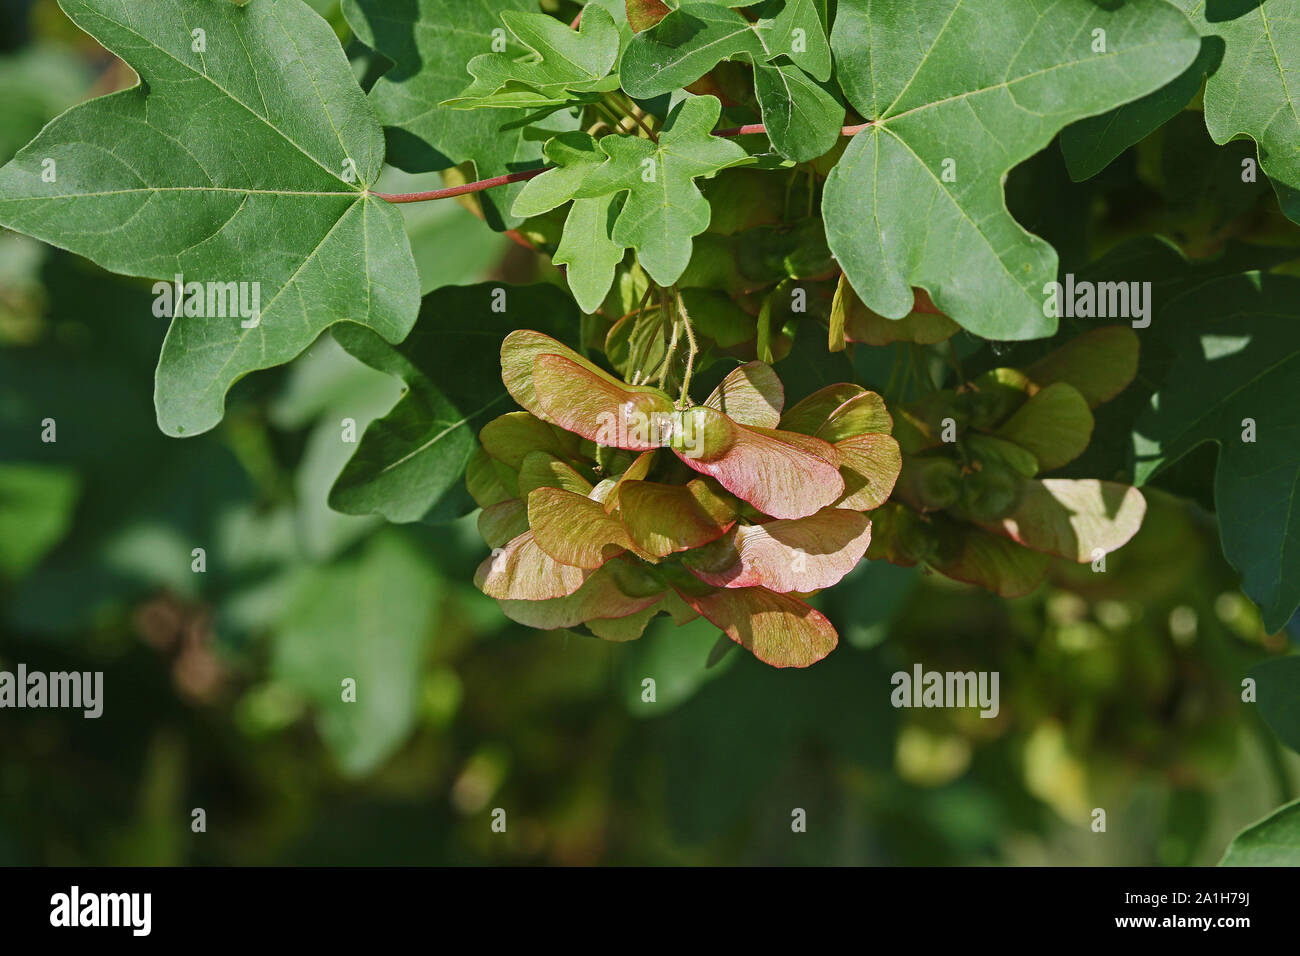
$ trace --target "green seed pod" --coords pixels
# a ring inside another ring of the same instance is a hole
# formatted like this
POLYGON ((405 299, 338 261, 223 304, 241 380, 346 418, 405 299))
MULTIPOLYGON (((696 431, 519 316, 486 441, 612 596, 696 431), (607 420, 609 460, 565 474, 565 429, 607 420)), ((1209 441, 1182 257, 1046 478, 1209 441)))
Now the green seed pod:
POLYGON ((610 447, 596 446, 595 453, 595 459, 600 469, 602 475, 609 476, 622 474, 630 465, 637 455, 627 451, 610 447))
POLYGON ((926 512, 948 508, 958 501, 962 493, 963 484, 961 472, 957 463, 947 458, 935 456, 904 456, 902 469, 892 495, 916 510, 926 512))
POLYGON ((818 217, 812 217, 785 228, 764 227, 746 231, 736 237, 735 260, 740 273, 754 282, 768 283, 785 278, 812 278, 826 275, 835 269, 835 263, 826 241, 823 221, 818 217))
POLYGON ((931 560, 940 550, 940 543, 938 534, 934 527, 919 515, 907 508, 898 511, 894 525, 894 545, 901 557, 910 562, 923 562, 931 560))
POLYGON ((737 268, 732 238, 707 233, 696 237, 693 243, 691 259, 685 271, 678 281, 679 287, 708 288, 738 294, 744 289, 745 283, 737 268))
POLYGON ((712 180, 703 180, 698 184, 713 208, 708 232, 723 235, 732 235, 755 227, 780 223, 784 218, 785 195, 783 190, 773 189, 769 171, 739 168, 725 171, 712 180))
POLYGON ((966 446, 973 457, 982 464, 995 463, 1004 465, 1027 478, 1034 478, 1039 470, 1037 461, 1032 453, 1013 443, 996 437, 980 434, 971 434, 966 441, 966 446))
POLYGON ((716 590, 713 586, 706 584, 684 567, 680 561, 667 560, 654 570, 669 584, 677 591, 684 595, 703 596, 711 593, 716 590))
POLYGON ((617 558, 608 562, 607 566, 620 590, 630 597, 649 597, 663 592, 667 587, 665 582, 650 565, 637 561, 617 558))
POLYGON ((732 534, 726 534, 710 543, 687 552, 683 557, 683 563, 704 572, 717 573, 735 565, 739 558, 732 534))
POLYGON ((726 451, 732 441, 732 425, 725 415, 707 406, 696 406, 671 415, 670 445, 673 449, 693 458, 711 460, 726 451))
POLYGON ((1001 520, 1014 511, 1022 497, 1025 479, 1011 468, 994 461, 983 462, 981 469, 966 476, 962 484, 961 496, 959 504, 961 512, 978 522, 992 522, 1001 520))
POLYGON ((971 426, 985 431, 994 429, 1010 416, 1027 400, 1028 380, 1021 372, 1013 369, 993 369, 978 377, 967 391, 961 393, 968 412, 971 426))
POLYGON ((824 222, 820 216, 801 219, 787 235, 788 246, 784 251, 781 265, 786 275, 792 278, 812 278, 826 275, 835 270, 836 265, 826 240, 824 222))

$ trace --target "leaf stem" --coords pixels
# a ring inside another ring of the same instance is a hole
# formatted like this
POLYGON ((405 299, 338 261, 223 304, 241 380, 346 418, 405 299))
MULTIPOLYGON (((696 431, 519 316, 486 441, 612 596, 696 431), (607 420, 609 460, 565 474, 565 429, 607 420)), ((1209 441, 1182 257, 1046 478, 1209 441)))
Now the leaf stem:
MULTIPOLYGON (((713 135, 723 137, 732 137, 745 135, 766 134, 766 126, 760 123, 713 131, 713 135)), ((840 136, 852 137, 873 124, 869 122, 863 124, 841 127, 840 136)))
MULTIPOLYGON (((404 194, 387 194, 372 191, 368 194, 391 203, 413 203, 448 198, 477 192, 530 179, 556 167, 543 167, 536 169, 508 174, 444 189, 404 194)), ((763 123, 734 128, 714 131, 713 135, 723 137, 767 133, 763 123)), ((859 125, 842 127, 841 136, 852 136, 871 125, 871 122, 859 125)), ((643 125, 653 140, 657 136, 643 125)), ((637 123, 641 125, 641 119, 631 116, 637 123)))
POLYGON ((645 121, 645 114, 628 95, 619 90, 614 92, 613 97, 615 101, 622 100, 626 114, 645 132, 652 142, 658 143, 658 134, 645 121))
POLYGON ((677 350, 679 339, 680 323, 674 322, 672 328, 671 340, 668 345, 667 351, 661 371, 657 387, 662 391, 665 387, 671 364, 677 350))
POLYGON ((512 173, 438 190, 403 194, 388 194, 376 192, 369 192, 373 196, 391 203, 398 204, 428 201, 459 196, 482 191, 496 187, 529 180, 547 171, 553 167, 544 167, 536 169, 512 173))
POLYGON ((693 331, 693 327, 680 290, 674 285, 674 291, 688 341, 688 356, 679 399, 679 404, 683 402, 690 403, 689 390, 694 367, 694 362, 698 349, 693 331))
POLYGON ((961 387, 966 381, 962 367, 957 353, 954 336, 948 340, 948 354, 952 365, 957 377, 953 387, 961 387))
MULTIPOLYGON (((609 104, 602 100, 591 103, 597 114, 603 117, 604 121, 614 133, 621 134, 626 132, 623 127, 625 117, 619 116, 609 104)), ((587 133, 592 133, 596 127, 592 127, 587 133)))

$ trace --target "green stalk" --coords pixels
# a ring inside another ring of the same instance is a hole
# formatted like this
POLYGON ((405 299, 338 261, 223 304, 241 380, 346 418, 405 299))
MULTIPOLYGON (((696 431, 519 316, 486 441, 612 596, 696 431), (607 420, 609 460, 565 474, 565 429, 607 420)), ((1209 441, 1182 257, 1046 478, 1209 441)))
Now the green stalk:
POLYGON ((679 405, 684 403, 688 406, 690 401, 689 391, 694 365, 694 361, 698 348, 694 335, 692 324, 682 296, 679 290, 674 287, 675 294, 689 345, 688 357, 681 390, 679 397, 679 405))

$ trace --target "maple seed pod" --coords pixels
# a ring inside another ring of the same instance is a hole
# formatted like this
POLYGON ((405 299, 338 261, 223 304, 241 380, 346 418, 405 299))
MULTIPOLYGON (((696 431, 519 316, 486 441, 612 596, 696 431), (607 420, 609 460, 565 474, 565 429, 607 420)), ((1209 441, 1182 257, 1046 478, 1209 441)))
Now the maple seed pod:
POLYGON ((960 508, 976 521, 981 522, 999 521, 1013 512, 1018 505, 1024 491, 1025 479, 1011 468, 993 461, 985 461, 980 470, 968 474, 962 484, 960 508))
POLYGON ((632 453, 621 449, 596 445, 594 457, 596 462, 600 468, 602 475, 617 475, 627 470, 636 456, 632 453))
POLYGON ((944 509, 956 504, 962 493, 963 483, 960 468, 952 459, 940 457, 920 457, 906 456, 894 492, 896 497, 915 509, 924 512, 944 509))
POLYGON ((733 534, 726 534, 712 542, 689 552, 683 559, 684 563, 703 572, 710 573, 719 573, 735 565, 739 559, 739 553, 735 546, 733 534))
POLYGON ((916 563, 929 561, 938 553, 940 545, 938 533, 930 524, 910 509, 903 508, 898 511, 894 532, 894 544, 900 556, 908 562, 916 563))
POLYGON ((731 435, 730 422, 725 416, 706 406, 696 406, 674 414, 671 418, 670 446, 675 450, 691 458, 709 460, 726 450, 731 435))
POLYGON ((608 566, 619 589, 630 597, 649 597, 662 593, 666 588, 666 584, 646 564, 620 559, 609 561, 608 566))
POLYGON ((1022 373, 1012 370, 995 370, 979 377, 969 390, 960 393, 961 400, 965 406, 971 427, 981 430, 992 430, 1008 418, 1026 401, 1027 395, 1024 387, 1018 387, 1017 383, 1023 380, 1022 373))

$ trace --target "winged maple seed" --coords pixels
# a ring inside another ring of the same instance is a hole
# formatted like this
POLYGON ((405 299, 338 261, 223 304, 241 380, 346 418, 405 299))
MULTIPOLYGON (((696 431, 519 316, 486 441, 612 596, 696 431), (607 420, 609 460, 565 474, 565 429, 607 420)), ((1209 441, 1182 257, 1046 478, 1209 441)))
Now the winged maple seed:
POLYGON ((1046 574, 1053 556, 1104 568, 1105 555, 1127 543, 1141 526, 1147 503, 1138 489, 1119 482, 1036 477, 1066 465, 1088 449, 1094 425, 1091 409, 1114 397, 1132 381, 1138 369, 1138 337, 1127 327, 1113 325, 1086 333, 1024 369, 996 368, 958 389, 936 392, 901 410, 895 430, 905 461, 890 502, 877 513, 877 532, 868 555, 908 567, 923 562, 948 577, 982 586, 1009 598, 1032 592, 1046 574))
POLYGON ((803 667, 824 658, 839 641, 833 625, 802 598, 838 582, 862 559, 872 536, 869 512, 886 502, 903 465, 891 418, 879 396, 856 385, 828 386, 784 412, 784 388, 770 366, 756 361, 734 369, 703 404, 677 409, 668 394, 651 387, 626 385, 549 336, 521 329, 506 337, 501 352, 503 383, 524 411, 503 414, 480 430, 481 448, 467 471, 468 488, 482 508, 478 528, 494 551, 478 570, 475 583, 515 620, 540 629, 585 625, 598 637, 619 642, 638 638, 652 617, 666 611, 679 625, 702 615, 769 665, 803 667))

